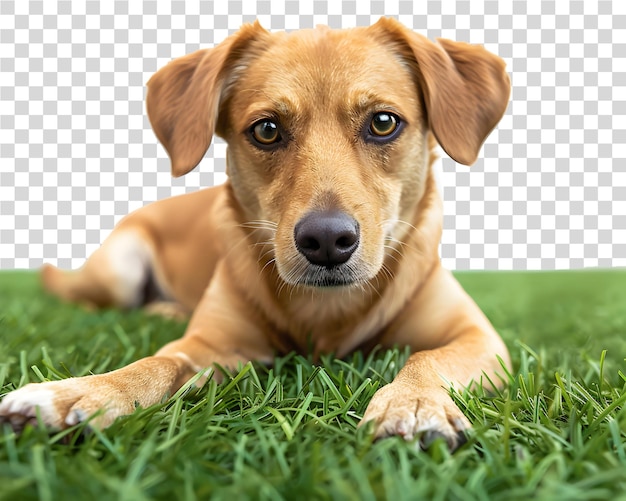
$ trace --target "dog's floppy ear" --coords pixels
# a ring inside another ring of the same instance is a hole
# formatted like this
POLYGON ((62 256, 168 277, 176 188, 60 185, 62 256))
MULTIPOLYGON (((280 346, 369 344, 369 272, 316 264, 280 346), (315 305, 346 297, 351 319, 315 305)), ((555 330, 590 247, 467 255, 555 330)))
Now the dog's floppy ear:
POLYGON ((146 105, 148 116, 155 134, 166 150, 170 158, 172 175, 178 177, 188 173, 200 162, 211 143, 217 120, 221 95, 230 70, 235 60, 241 56, 247 43, 261 33, 267 33, 256 21, 253 25, 245 25, 236 33, 212 49, 203 49, 182 57, 175 59, 155 73, 148 82, 146 105))
POLYGON ((470 165, 476 161, 481 145, 505 112, 510 94, 510 81, 505 69, 505 61, 487 51, 481 46, 441 39, 434 43, 423 36, 409 30, 393 19, 383 18, 375 26, 380 29, 397 45, 413 69, 423 96, 429 126, 439 143, 448 155, 459 163, 470 165), (407 55, 406 46, 411 51, 407 55))

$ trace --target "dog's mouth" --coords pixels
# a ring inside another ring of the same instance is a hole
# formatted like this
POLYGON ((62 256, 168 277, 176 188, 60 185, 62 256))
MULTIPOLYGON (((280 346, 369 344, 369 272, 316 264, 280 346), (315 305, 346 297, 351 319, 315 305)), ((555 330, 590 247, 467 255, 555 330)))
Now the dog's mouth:
POLYGON ((305 271, 299 276, 294 285, 298 285, 317 288, 332 288, 347 287, 355 285, 363 281, 363 278, 359 277, 351 267, 344 264, 344 265, 335 266, 330 268, 314 265, 309 265, 305 271))

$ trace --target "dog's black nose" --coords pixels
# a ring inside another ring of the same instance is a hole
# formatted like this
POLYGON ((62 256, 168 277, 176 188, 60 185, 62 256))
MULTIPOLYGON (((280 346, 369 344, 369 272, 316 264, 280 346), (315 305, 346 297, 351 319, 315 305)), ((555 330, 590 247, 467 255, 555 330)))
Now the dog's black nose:
POLYGON ((359 239, 359 226, 356 220, 344 212, 336 211, 320 211, 307 214, 295 225, 294 236, 297 249, 313 264, 329 267, 335 266, 346 262, 358 247, 359 239))

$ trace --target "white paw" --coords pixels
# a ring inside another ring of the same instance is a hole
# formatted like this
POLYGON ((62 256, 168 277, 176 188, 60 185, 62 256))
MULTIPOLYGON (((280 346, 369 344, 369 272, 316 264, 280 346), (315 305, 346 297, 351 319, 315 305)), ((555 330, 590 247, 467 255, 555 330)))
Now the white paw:
POLYGON ((397 435, 408 441, 418 438, 421 447, 426 448, 437 438, 443 438, 451 450, 455 449, 466 441, 464 432, 472 426, 451 399, 445 390, 437 388, 428 391, 424 391, 397 383, 391 383, 378 390, 372 399, 362 419, 361 424, 374 422, 374 434, 376 438, 382 438, 397 435))
POLYGON ((61 421, 60 416, 54 404, 54 391, 48 388, 44 385, 36 384, 29 384, 18 390, 12 392, 5 396, 0 403, 0 422, 7 422, 11 424, 14 429, 21 429, 27 424, 35 425, 38 411, 42 420, 48 427, 55 428, 60 428, 61 421))
POLYGON ((71 378, 59 381, 29 384, 6 395, 0 403, 0 423, 9 423, 16 432, 21 432, 26 425, 36 425, 39 417, 45 427, 54 430, 64 429, 90 419, 89 426, 103 428, 111 424, 118 416, 131 413, 134 409, 134 405, 124 394, 113 390, 101 381, 95 382, 96 375, 81 378, 71 378))

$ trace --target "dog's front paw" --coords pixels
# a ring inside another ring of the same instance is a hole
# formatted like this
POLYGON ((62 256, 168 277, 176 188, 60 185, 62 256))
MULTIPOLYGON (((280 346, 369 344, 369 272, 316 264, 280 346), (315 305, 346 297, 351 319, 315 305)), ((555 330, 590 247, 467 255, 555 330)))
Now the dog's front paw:
POLYGON ((59 381, 29 384, 6 395, 0 403, 0 423, 9 423, 16 432, 20 432, 27 424, 36 425, 39 416, 44 426, 52 430, 60 430, 87 420, 91 427, 103 428, 111 424, 118 416, 131 413, 134 409, 133 402, 122 392, 110 387, 101 381, 95 382, 96 375, 78 378, 71 378, 59 381))
POLYGON ((437 438, 443 438, 451 450, 455 449, 466 441, 465 430, 471 427, 470 423, 455 404, 445 390, 438 388, 422 391, 416 388, 400 383, 393 382, 378 390, 371 400, 360 424, 374 422, 374 433, 376 438, 382 438, 397 435, 409 441, 418 436, 420 446, 425 449, 437 438))

